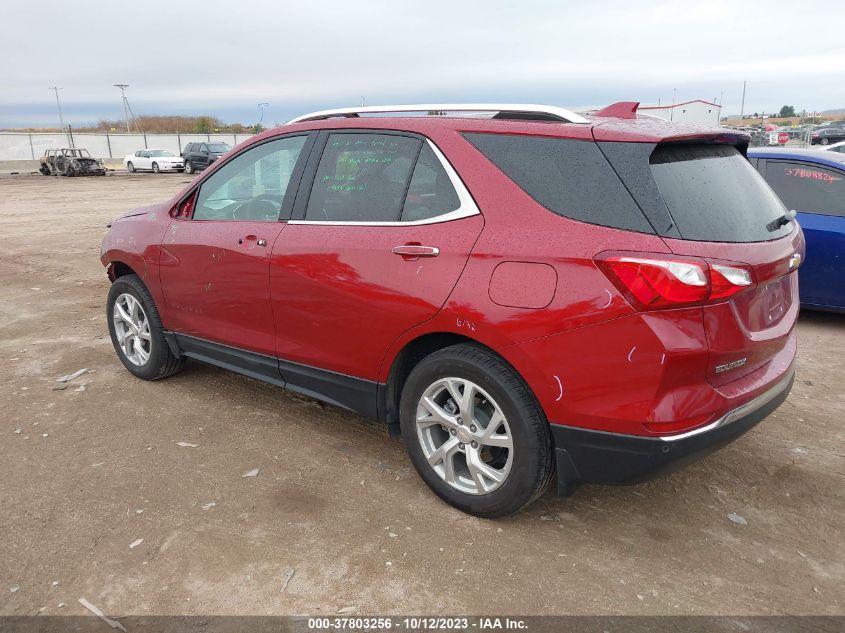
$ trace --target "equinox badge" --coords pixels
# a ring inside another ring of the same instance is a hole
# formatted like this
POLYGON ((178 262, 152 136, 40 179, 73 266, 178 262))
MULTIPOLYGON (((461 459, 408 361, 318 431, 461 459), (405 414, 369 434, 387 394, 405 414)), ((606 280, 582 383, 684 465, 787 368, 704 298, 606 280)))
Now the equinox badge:
POLYGON ((715 367, 715 373, 720 373, 743 366, 747 362, 747 358, 741 358, 741 359, 731 362, 725 364, 719 365, 715 367))

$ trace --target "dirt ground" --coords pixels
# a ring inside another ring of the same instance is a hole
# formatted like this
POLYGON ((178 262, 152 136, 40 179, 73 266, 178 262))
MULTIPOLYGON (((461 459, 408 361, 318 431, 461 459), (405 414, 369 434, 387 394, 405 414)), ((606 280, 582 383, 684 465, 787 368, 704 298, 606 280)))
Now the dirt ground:
POLYGON ((845 316, 806 313, 800 318, 798 375, 792 395, 774 415, 729 447, 669 477, 635 487, 585 487, 566 500, 549 493, 516 517, 493 521, 466 516, 439 501, 413 472, 400 441, 390 440, 378 423, 194 361, 176 377, 152 384, 135 379, 120 364, 108 338, 104 310, 108 281, 97 257, 107 221, 133 207, 163 199, 188 180, 184 175, 110 175, 104 178, 74 179, 19 176, 0 179, 0 614, 83 614, 82 596, 111 615, 142 614, 441 613, 474 614, 845 614, 845 379, 845 316), (55 392, 56 378, 82 368, 94 370, 55 392), (252 468, 260 468, 257 478, 241 477, 252 468), (746 519, 742 525, 727 518, 733 513, 746 519))

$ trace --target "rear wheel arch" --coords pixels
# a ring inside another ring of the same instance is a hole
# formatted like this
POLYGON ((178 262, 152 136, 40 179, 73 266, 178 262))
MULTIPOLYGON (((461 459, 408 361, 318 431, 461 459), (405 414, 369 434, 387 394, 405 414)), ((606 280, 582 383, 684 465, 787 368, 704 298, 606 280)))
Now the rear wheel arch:
POLYGON ((418 363, 428 356, 443 349, 457 345, 471 345, 494 356, 512 370, 519 378, 534 400, 539 410, 544 411, 538 399, 527 381, 513 364, 499 352, 479 341, 470 337, 452 332, 445 331, 441 332, 430 332, 419 336, 406 343, 395 356, 390 367, 385 385, 380 387, 383 396, 379 398, 380 418, 389 425, 392 434, 399 435, 399 409, 402 391, 406 381, 411 372, 418 363))

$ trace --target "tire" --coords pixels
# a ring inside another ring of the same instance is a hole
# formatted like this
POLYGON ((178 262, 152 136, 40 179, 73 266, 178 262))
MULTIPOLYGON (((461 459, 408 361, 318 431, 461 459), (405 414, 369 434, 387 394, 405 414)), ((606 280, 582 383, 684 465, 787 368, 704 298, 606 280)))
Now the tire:
POLYGON ((481 347, 462 344, 439 350, 420 361, 411 372, 403 387, 400 404, 400 426, 410 459, 423 481, 444 501, 466 513, 485 518, 501 517, 517 512, 540 496, 549 484, 553 473, 553 453, 548 424, 542 411, 526 384, 508 364, 495 354, 481 347), (468 386, 474 392, 472 409, 456 407, 457 397, 463 398, 468 386), (447 446, 451 458, 443 457, 441 449, 447 446), (494 416, 497 421, 495 430, 489 428, 494 416), (423 395, 434 405, 422 403, 423 395), (451 459, 451 468, 447 468, 447 459, 451 459), (447 482, 451 471, 452 483, 447 482), (486 474, 495 474, 497 480, 486 474))
POLYGON ((152 165, 152 169, 153 173, 158 174, 160 173, 160 169, 157 163, 153 161, 152 165))
POLYGON ((820 144, 824 145, 828 145, 829 143, 829 139, 825 137, 824 137, 820 140, 820 144))
POLYGON ((185 161, 184 170, 186 174, 193 174, 194 172, 194 168, 191 162, 189 161, 185 161))
POLYGON ((118 356, 125 367, 135 376, 145 380, 157 380, 175 374, 182 368, 183 360, 175 356, 167 343, 159 314, 152 298, 144 284, 136 274, 121 277, 114 281, 109 291, 107 301, 107 321, 112 342, 118 356), (116 307, 118 303, 130 317, 143 315, 144 319, 136 319, 142 326, 137 330, 130 330, 127 320, 121 317, 116 307), (128 336, 130 350, 134 352, 131 358, 118 340, 119 334, 125 334, 126 330, 134 331, 136 335, 128 336), (136 302, 141 312, 134 312, 132 299, 136 302), (148 340, 137 336, 146 332, 148 340))
POLYGON ((135 173, 136 170, 135 169, 134 165, 131 161, 127 163, 127 170, 131 173, 135 173))
POLYGON ((40 173, 45 176, 50 176, 51 172, 48 166, 44 164, 42 164, 39 169, 40 173))

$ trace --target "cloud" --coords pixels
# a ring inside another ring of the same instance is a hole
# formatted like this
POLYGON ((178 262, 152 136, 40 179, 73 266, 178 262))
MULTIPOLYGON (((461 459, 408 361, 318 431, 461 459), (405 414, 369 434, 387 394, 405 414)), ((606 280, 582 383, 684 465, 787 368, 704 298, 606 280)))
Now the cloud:
MULTIPOLYGON (((0 126, 41 122, 55 104, 48 86, 57 84, 70 122, 89 122, 101 117, 119 118, 123 111, 115 82, 130 83, 128 94, 136 113, 210 113, 246 123, 256 119, 258 101, 270 102, 267 119, 281 121, 306 110, 358 103, 363 95, 369 103, 460 100, 539 101, 573 106, 629 99, 651 102, 671 100, 675 88, 678 99, 723 97, 726 111, 738 112, 743 79, 749 82, 746 111, 774 109, 786 103, 810 109, 845 107, 845 56, 836 38, 820 38, 810 29, 781 26, 800 23, 801 13, 792 2, 771 1, 762 14, 755 5, 728 1, 635 3, 607 1, 585 2, 396 0, 381 2, 302 2, 185 0, 175 3, 49 2, 6 4, 0 35, 0 54, 5 61, 0 99, 0 126)), ((827 4, 824 19, 830 23, 845 22, 845 5, 827 4)))

